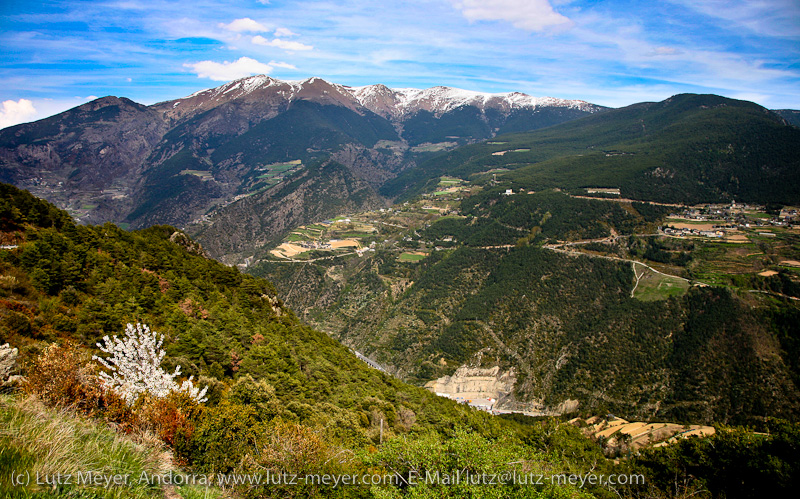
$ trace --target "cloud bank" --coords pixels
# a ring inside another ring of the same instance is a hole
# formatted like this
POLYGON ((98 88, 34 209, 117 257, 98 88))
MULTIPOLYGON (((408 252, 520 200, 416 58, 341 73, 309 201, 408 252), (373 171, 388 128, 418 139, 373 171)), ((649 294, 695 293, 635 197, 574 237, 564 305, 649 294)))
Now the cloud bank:
POLYGON ((275 69, 271 65, 262 63, 254 59, 247 57, 242 57, 237 60, 232 62, 227 61, 220 63, 208 60, 195 63, 188 63, 183 66, 189 68, 201 78, 208 78, 214 81, 228 81, 245 77, 257 74, 269 74, 275 69))
POLYGON ((229 31, 239 32, 237 33, 246 32, 264 32, 269 30, 265 26, 249 18, 241 18, 235 20, 228 24, 220 23, 219 26, 229 31))
POLYGON ((306 51, 313 50, 313 46, 294 41, 289 41, 276 38, 272 40, 269 40, 259 35, 252 37, 251 43, 258 45, 276 47, 288 51, 306 51))
POLYGON ((507 21, 517 28, 529 31, 539 32, 554 28, 561 29, 568 28, 574 24, 571 20, 555 11, 548 0, 458 0, 452 2, 455 7, 460 10, 465 18, 471 21, 507 21))
POLYGON ((30 121, 38 113, 31 100, 25 99, 19 99, 18 101, 8 100, 4 101, 0 110, 0 129, 24 122, 30 121))

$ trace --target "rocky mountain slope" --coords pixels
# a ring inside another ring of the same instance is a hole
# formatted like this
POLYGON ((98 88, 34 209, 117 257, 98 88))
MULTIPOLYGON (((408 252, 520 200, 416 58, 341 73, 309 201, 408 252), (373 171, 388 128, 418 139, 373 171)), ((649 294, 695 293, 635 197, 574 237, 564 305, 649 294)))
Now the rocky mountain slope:
MULTIPOLYGON (((0 179, 26 188, 66 209, 83 222, 112 221, 138 227, 167 223, 184 226, 198 220, 209 222, 208 213, 224 212, 229 204, 254 195, 268 203, 274 201, 273 189, 288 194, 285 185, 301 185, 289 179, 330 159, 346 168, 356 191, 339 190, 332 206, 372 207, 379 196, 375 190, 431 153, 494 136, 505 131, 538 128, 604 110, 587 102, 531 97, 517 93, 492 95, 447 88, 392 90, 380 85, 352 88, 315 78, 297 82, 280 81, 263 75, 241 79, 179 99, 144 106, 123 98, 105 97, 43 120, 0 130, 0 179), (352 204, 359 196, 370 200, 363 206, 352 204), (360 196, 365 184, 372 190, 369 195, 360 196)), ((271 227, 266 237, 276 232, 271 227)))
POLYGON ((775 110, 773 111, 784 119, 790 124, 796 126, 800 126, 800 110, 787 109, 775 110))

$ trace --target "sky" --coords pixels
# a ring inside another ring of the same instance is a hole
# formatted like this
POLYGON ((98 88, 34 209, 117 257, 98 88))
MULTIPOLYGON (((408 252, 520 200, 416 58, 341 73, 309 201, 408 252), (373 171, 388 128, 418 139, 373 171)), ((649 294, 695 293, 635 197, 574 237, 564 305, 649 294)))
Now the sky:
POLYGON ((357 86, 381 83, 393 88, 447 86, 492 93, 518 91, 532 95, 584 100, 612 107, 661 100, 680 92, 711 93, 753 101, 772 109, 800 109, 800 0, 428 0, 424 1, 312 0, 297 1, 263 0, 216 1, 206 0, 0 0, 0 128, 39 119, 106 95, 124 96, 144 104, 173 99, 241 77, 263 73, 282 80, 301 80, 314 76, 345 85, 357 86))

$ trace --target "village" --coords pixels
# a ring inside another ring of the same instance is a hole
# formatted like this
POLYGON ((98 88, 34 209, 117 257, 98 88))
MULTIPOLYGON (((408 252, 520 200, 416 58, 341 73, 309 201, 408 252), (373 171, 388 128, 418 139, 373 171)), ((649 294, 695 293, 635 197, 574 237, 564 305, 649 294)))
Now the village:
POLYGON ((666 224, 660 228, 660 232, 667 236, 684 237, 691 236, 723 239, 729 242, 748 242, 745 232, 765 237, 776 237, 775 228, 800 230, 800 217, 796 208, 788 207, 781 208, 777 214, 768 212, 764 206, 752 205, 741 203, 732 202, 728 204, 711 204, 687 208, 680 213, 672 213, 667 217, 666 224))

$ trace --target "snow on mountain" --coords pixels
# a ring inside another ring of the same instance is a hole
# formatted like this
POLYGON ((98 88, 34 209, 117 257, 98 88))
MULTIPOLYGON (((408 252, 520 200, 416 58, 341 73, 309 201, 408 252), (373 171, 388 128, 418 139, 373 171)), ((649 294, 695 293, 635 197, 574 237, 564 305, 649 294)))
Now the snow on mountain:
POLYGON ((598 107, 585 101, 560 99, 549 97, 534 97, 518 92, 492 94, 441 86, 424 89, 408 88, 390 89, 381 84, 352 88, 353 94, 363 106, 381 115, 388 111, 391 116, 396 117, 424 110, 437 114, 442 114, 465 105, 475 106, 480 109, 495 108, 506 112, 517 108, 560 107, 572 108, 592 112, 598 107), (395 104, 389 107, 389 103, 395 104))
POLYGON ((354 110, 365 108, 389 119, 401 119, 422 110, 441 115, 464 105, 474 106, 482 110, 489 108, 496 109, 506 113, 516 109, 527 108, 556 107, 576 109, 587 112, 594 112, 602 108, 581 100, 568 100, 549 97, 535 97, 519 92, 499 93, 493 94, 441 86, 426 89, 406 88, 391 89, 381 84, 358 87, 350 87, 337 84, 315 77, 300 81, 281 81, 262 74, 233 81, 217 87, 196 92, 186 97, 162 104, 174 113, 183 114, 183 110, 209 108, 233 100, 245 98, 258 101, 289 102, 300 99, 344 106, 354 110))

